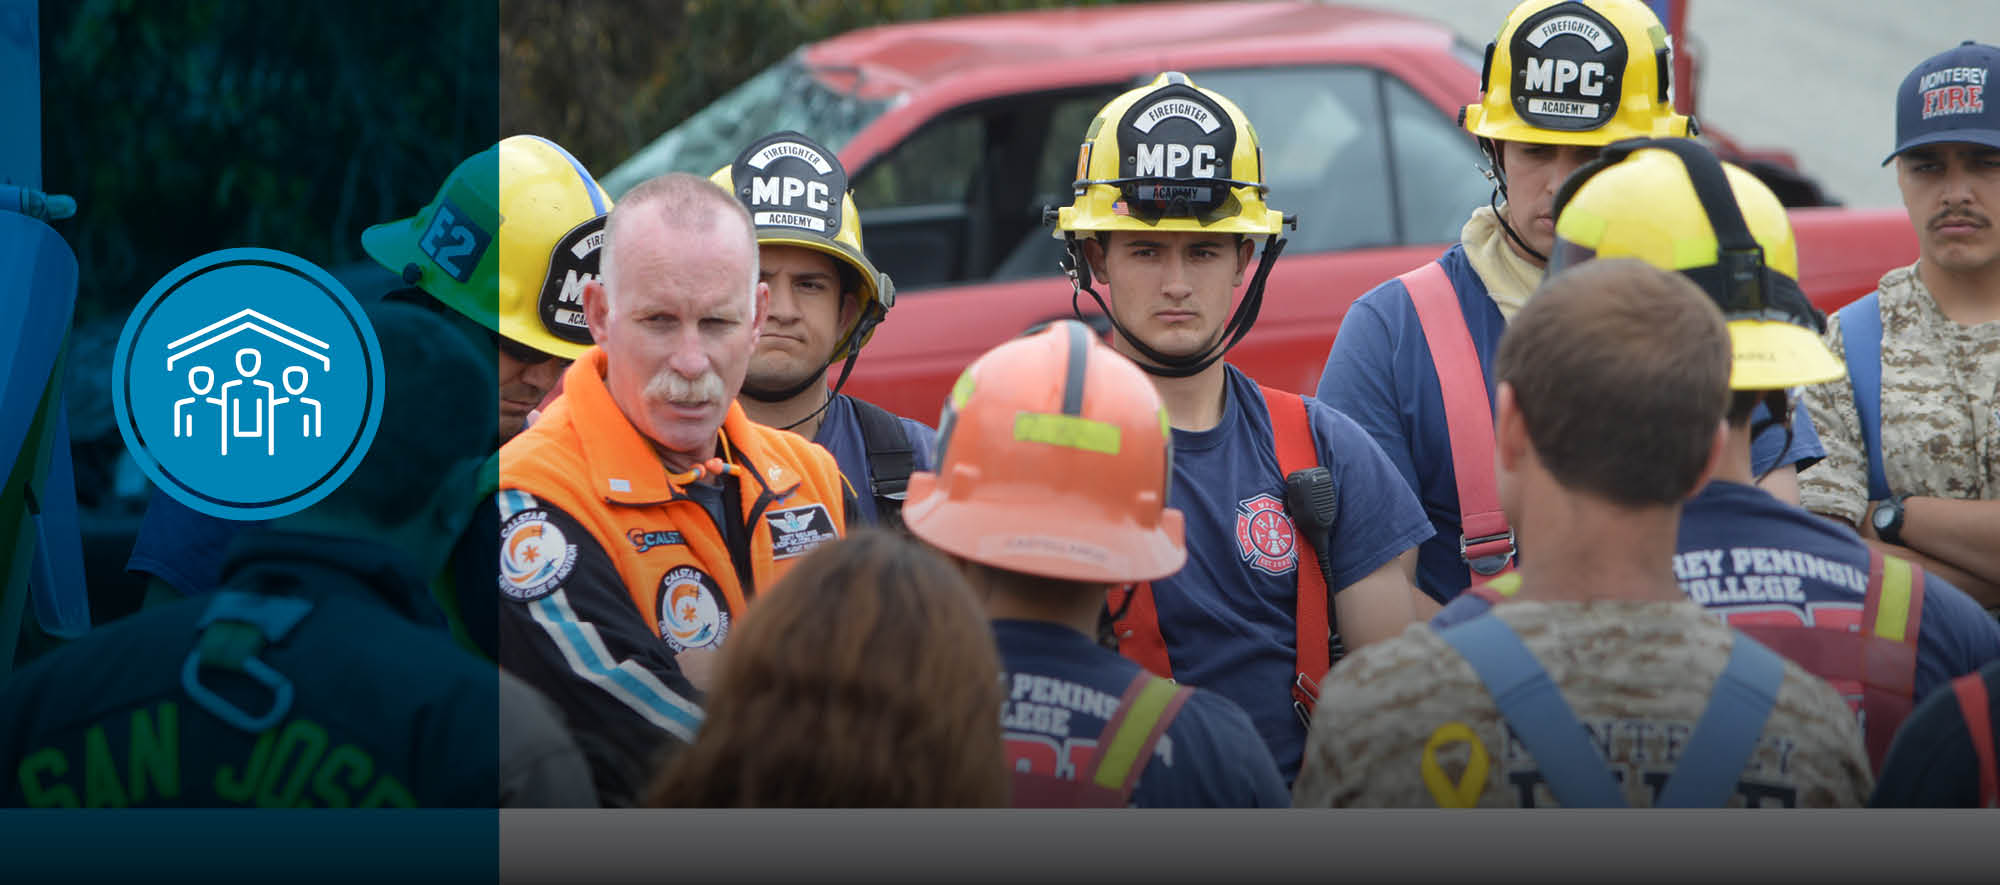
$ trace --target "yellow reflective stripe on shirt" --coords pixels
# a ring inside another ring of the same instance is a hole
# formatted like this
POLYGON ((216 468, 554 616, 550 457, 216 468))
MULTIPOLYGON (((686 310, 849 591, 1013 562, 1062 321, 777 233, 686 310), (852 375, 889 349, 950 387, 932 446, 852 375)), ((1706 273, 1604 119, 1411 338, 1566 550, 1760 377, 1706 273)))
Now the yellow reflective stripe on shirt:
POLYGON ((1174 683, 1164 679, 1153 678, 1132 702, 1118 731, 1100 749, 1100 756, 1094 779, 1097 786, 1110 790, 1122 790, 1128 775, 1138 760, 1138 754, 1178 689, 1174 683))
POLYGON ((1909 620, 1913 578, 1912 566, 1908 561, 1892 556, 1884 556, 1883 561, 1883 573, 1881 594, 1873 627, 1876 636, 1896 642, 1904 642, 1909 620))
POLYGON ((1521 585, 1521 580, 1518 572, 1510 572, 1486 582, 1485 586, 1504 597, 1511 597, 1517 593, 1521 585))

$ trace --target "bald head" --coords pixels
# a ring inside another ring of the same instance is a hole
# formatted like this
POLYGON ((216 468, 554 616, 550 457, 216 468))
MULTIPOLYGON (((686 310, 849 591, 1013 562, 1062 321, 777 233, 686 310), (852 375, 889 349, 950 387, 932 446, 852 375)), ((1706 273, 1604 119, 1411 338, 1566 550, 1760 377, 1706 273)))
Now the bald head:
POLYGON ((1691 493, 1703 475, 1728 402, 1732 351, 1724 320, 1714 302, 1684 276, 1631 259, 1598 259, 1552 274, 1508 326, 1493 368, 1497 381, 1508 386, 1538 460, 1563 486, 1634 507, 1675 503, 1691 493))
POLYGON ((643 182, 620 198, 607 218, 601 266, 608 294, 615 298, 619 268, 616 257, 621 239, 663 237, 676 241, 692 239, 690 235, 713 238, 730 253, 733 240, 740 240, 745 267, 746 295, 754 302, 758 271, 758 254, 754 227, 746 209, 732 194, 706 179, 685 173, 671 173, 643 182))
POLYGON ((764 319, 768 288, 758 280, 759 255, 748 212, 727 192, 703 178, 672 173, 628 191, 608 217, 600 280, 586 284, 583 295, 585 316, 603 359, 603 381, 615 403, 638 430, 655 443, 670 471, 679 472, 716 454, 717 433, 739 392, 764 319))

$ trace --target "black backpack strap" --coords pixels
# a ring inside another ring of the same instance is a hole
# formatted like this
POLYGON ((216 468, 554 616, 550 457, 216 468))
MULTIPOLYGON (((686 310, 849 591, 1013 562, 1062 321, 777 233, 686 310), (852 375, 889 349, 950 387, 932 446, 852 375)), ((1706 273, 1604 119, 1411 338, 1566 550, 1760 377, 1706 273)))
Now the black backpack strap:
POLYGON ((914 469, 914 449, 901 419, 896 415, 863 400, 849 397, 862 434, 877 511, 885 524, 895 526, 901 525, 900 512, 910 476, 914 469))

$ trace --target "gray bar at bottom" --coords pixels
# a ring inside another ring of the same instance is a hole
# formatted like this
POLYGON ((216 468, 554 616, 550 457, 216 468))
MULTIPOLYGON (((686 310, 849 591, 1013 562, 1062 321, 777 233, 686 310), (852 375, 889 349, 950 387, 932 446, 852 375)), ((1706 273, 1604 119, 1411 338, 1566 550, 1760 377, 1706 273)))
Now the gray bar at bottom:
POLYGON ((500 865, 502 882, 641 881, 671 882, 750 881, 991 882, 1145 881, 1149 883, 1291 881, 1606 882, 1991 882, 2000 879, 2000 813, 1969 811, 1227 811, 509 811, 500 813, 500 865))

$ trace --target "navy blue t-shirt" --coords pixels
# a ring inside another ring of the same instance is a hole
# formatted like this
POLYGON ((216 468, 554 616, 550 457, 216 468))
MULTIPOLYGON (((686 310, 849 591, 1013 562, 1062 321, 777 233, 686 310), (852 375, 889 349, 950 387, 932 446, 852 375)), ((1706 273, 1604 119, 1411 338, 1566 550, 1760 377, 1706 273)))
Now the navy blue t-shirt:
MULTIPOLYGON (((1730 622, 1814 626, 1841 625, 1860 630, 1869 570, 1869 549, 1849 528, 1786 503, 1753 486, 1715 480, 1705 487, 1683 510, 1674 565, 1681 587, 1697 602, 1730 622)), ((1966 594, 1934 575, 1926 574, 1918 634, 1915 698, 1919 701, 1948 681, 2000 658, 2000 625, 1966 594)), ((1490 606, 1478 597, 1463 594, 1430 621, 1436 629, 1476 617, 1490 606)), ((1858 686, 1834 684, 1856 703, 1858 686)))
MULTIPOLYGON (((1440 602, 1448 601, 1469 586, 1470 574, 1458 551, 1461 529, 1457 482, 1439 379, 1423 329, 1407 290, 1399 280, 1391 279, 1359 298, 1346 314, 1328 358, 1316 394, 1323 402, 1353 419, 1373 437, 1421 502, 1436 532, 1419 550, 1418 586, 1440 602)), ((1455 245, 1438 260, 1454 288, 1492 398, 1493 364, 1506 322, 1460 246, 1455 245)), ((1753 471, 1761 474, 1777 463, 1811 464, 1825 455, 1805 408, 1794 408, 1790 458, 1780 461, 1785 428, 1773 425, 1753 441, 1753 471)), ((1761 405, 1751 420, 1760 422, 1769 414, 1761 405)))
MULTIPOLYGON (((1221 422, 1206 432, 1173 430, 1173 478, 1168 502, 1185 513, 1188 560, 1181 572, 1152 584, 1159 625, 1176 680, 1218 692, 1248 712, 1289 784, 1300 767, 1306 729, 1294 711, 1290 691, 1296 668, 1297 555, 1295 526, 1284 509, 1285 478, 1277 463, 1269 411, 1257 385, 1233 366, 1226 366, 1225 405, 1221 422)), ((1371 574, 1432 534, 1423 512, 1387 457, 1354 422, 1318 401, 1306 397, 1306 409, 1320 463, 1331 470, 1339 499, 1327 546, 1333 593, 1371 574)))
MULTIPOLYGON (((1917 706, 1902 726, 1886 758, 1870 803, 1871 807, 1916 808, 1975 808, 1982 802, 1979 757, 1964 709, 1954 691, 1938 692, 1917 706)), ((1979 671, 1987 699, 1989 735, 2000 735, 2000 662, 1990 663, 1979 671)))
MULTIPOLYGON (((855 502, 849 523, 873 525, 881 523, 872 489, 873 475, 869 468, 862 431, 850 398, 844 394, 834 397, 813 440, 833 455, 841 472, 853 490, 855 502)), ((913 449, 913 470, 932 471, 935 461, 935 431, 921 422, 898 416, 913 449)))
MULTIPOLYGON (((1094 770, 1099 736, 1140 666, 1099 646, 1083 634, 1054 623, 997 619, 992 625, 1002 660, 1002 685, 1007 694, 1003 716, 1009 764, 1014 770, 1074 779, 1094 770)), ((1185 703, 1158 744, 1131 798, 1134 808, 1213 808, 1288 807, 1290 794, 1245 712, 1217 693, 1198 689, 1185 703)))

